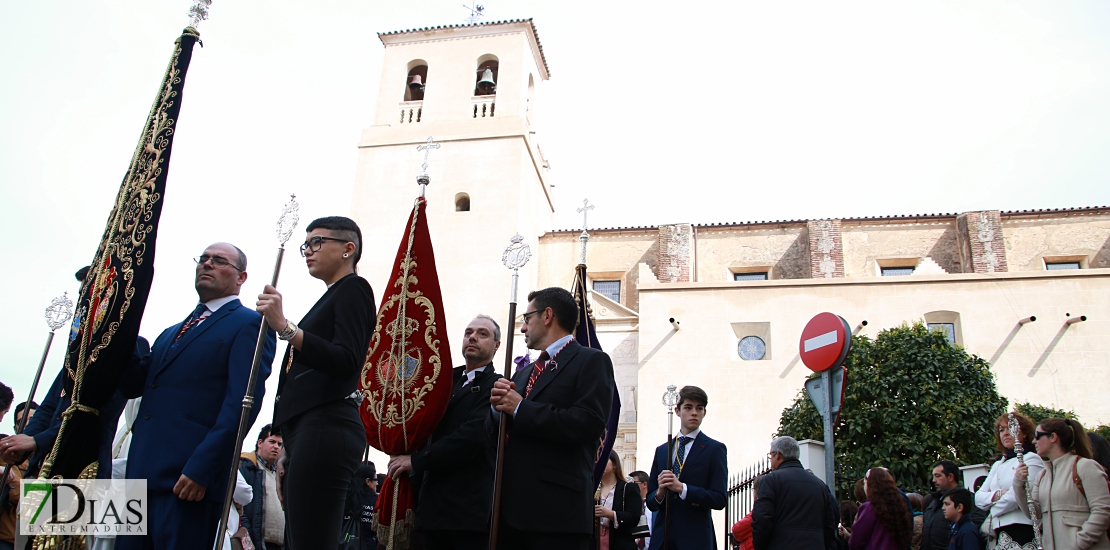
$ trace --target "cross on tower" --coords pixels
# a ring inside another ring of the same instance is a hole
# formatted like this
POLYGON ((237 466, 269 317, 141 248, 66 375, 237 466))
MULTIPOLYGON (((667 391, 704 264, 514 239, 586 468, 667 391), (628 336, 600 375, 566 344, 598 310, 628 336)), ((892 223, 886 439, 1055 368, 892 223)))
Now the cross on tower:
POLYGON ((577 212, 583 214, 583 225, 582 227, 583 231, 587 231, 587 221, 588 211, 595 209, 594 205, 588 205, 588 199, 583 199, 583 206, 577 209, 577 212))

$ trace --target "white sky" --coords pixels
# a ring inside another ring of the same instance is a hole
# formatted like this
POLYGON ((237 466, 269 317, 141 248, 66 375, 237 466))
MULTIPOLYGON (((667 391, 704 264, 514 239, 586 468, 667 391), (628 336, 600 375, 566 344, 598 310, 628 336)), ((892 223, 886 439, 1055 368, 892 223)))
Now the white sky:
MULTIPOLYGON (((554 170, 558 229, 580 224, 574 209, 587 195, 594 205, 591 226, 648 225, 1088 206, 1110 204, 1110 2, 822 2, 580 3, 521 1, 486 4, 487 21, 533 17, 553 75, 537 94, 538 137, 554 170)), ((250 255, 252 276, 243 294, 248 305, 269 274, 274 256, 273 221, 291 191, 300 197, 302 220, 349 211, 360 130, 371 123, 384 51, 375 33, 463 22, 462 0, 383 2, 346 0, 215 0, 187 78, 157 247, 157 274, 141 333, 151 341, 195 305, 190 258, 217 239, 235 242, 250 255)), ((25 399, 47 335, 42 313, 52 297, 77 288, 71 273, 90 261, 190 2, 186 0, 0 1, 0 229, 7 237, 7 266, 0 278, 8 306, 0 321, 0 379, 25 399)), ((288 317, 298 319, 325 289, 300 268, 294 247, 282 279, 288 317)), ((36 397, 40 400, 62 361, 61 330, 36 397)), ((272 376, 259 425, 270 415, 277 376, 272 376)))

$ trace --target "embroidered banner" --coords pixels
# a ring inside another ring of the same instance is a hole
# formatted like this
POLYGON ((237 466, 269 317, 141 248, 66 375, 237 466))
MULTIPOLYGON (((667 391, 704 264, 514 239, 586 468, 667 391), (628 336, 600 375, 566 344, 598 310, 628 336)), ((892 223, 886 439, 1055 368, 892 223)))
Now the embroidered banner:
MULTIPOLYGON (((452 388, 452 367, 444 362, 451 360, 438 277, 425 215, 426 199, 418 198, 410 215, 396 258, 386 294, 383 298, 364 366, 361 384, 364 396, 360 411, 369 444, 389 455, 408 454, 422 447, 430 437, 447 408, 452 388)), ((388 477, 379 492, 374 521, 380 544, 390 549, 407 548, 414 520, 412 489, 406 476, 396 481, 388 477)))
POLYGON ((44 461, 41 477, 77 478, 97 460, 100 429, 99 409, 106 404, 116 391, 123 371, 132 356, 153 277, 156 234, 166 186, 172 142, 181 105, 185 78, 199 34, 194 27, 187 27, 176 41, 172 56, 107 222, 105 230, 80 292, 65 367, 67 375, 64 389, 71 397, 71 406, 63 412, 63 420, 51 451, 44 461))
MULTIPOLYGON (((577 304, 579 313, 575 334, 576 341, 582 346, 602 350, 596 334, 594 322, 588 300, 586 285, 586 264, 579 264, 576 269, 572 293, 577 304)), ((615 440, 620 414, 621 404, 618 388, 614 386, 611 412, 604 431, 599 439, 597 452, 595 456, 594 485, 599 487, 615 440)))

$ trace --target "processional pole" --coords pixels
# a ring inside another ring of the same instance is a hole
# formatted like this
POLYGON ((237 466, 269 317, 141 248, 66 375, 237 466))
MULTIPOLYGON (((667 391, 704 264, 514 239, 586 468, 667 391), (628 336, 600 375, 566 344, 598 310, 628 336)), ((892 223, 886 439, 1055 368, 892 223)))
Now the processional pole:
MULTIPOLYGON (((1034 533, 1034 540, 1037 550, 1043 550, 1041 534, 1041 519, 1037 509, 1037 504, 1032 492, 1032 479, 1027 476, 1025 486, 1025 490, 1030 519, 1031 519, 1034 533)), ((1008 413, 1008 429, 1014 441, 1014 450, 1020 464, 1025 466, 1023 445, 1019 437, 1020 427, 1019 423, 1013 412, 1008 413)))
MULTIPOLYGON (((22 434, 30 417, 29 410, 29 405, 34 399, 56 330, 67 324, 72 317, 73 301, 69 299, 66 293, 59 297, 55 297, 45 311, 46 321, 50 329, 43 352, 32 383, 30 392, 25 402, 28 406, 24 408, 24 413, 16 425, 16 434, 22 434)), ((6 487, 12 464, 8 464, 3 471, 2 485, 6 487)), ((7 490, 3 495, 3 500, 7 501, 7 490)))
MULTIPOLYGON (((215 548, 219 550, 223 544, 223 534, 228 530, 228 517, 231 507, 242 442, 245 437, 254 400, 253 391, 257 383, 268 326, 264 318, 261 323, 252 361, 251 369, 242 403, 242 409, 236 438, 232 447, 228 482, 224 497, 222 510, 215 548)), ((279 242, 279 247, 270 285, 276 288, 286 244, 299 221, 299 206, 293 194, 285 205, 277 222, 277 235, 279 242)))
MULTIPOLYGON (((510 246, 504 251, 502 259, 504 265, 513 271, 510 296, 508 326, 510 330, 510 335, 507 340, 505 354, 504 377, 511 380, 513 363, 513 347, 515 328, 518 287, 519 271, 529 260, 531 255, 529 245, 523 242, 523 237, 518 233, 511 240, 510 246)), ((497 452, 496 456, 492 513, 492 519, 489 548, 493 550, 497 549, 499 518, 503 477, 504 457, 507 432, 508 414, 501 411, 500 416, 497 452)))
MULTIPOLYGON (((673 385, 669 385, 662 398, 662 403, 667 407, 668 423, 667 458, 666 462, 668 471, 673 471, 674 450, 673 431, 673 423, 674 409, 678 402, 677 386, 673 385)), ((670 490, 665 491, 664 526, 664 539, 663 546, 664 550, 668 547, 669 537, 670 502, 671 498, 670 490)))

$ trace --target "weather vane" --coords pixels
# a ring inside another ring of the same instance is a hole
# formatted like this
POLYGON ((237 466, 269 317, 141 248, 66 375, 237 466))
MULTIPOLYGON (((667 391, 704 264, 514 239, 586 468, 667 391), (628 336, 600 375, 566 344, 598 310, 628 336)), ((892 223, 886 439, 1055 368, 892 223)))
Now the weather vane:
POLYGON ((466 6, 464 3, 463 7, 468 10, 469 14, 465 21, 468 24, 475 24, 481 21, 484 17, 484 5, 479 5, 475 2, 470 6, 466 6))

